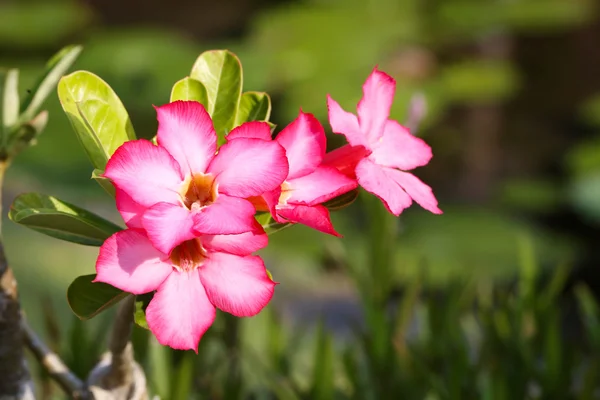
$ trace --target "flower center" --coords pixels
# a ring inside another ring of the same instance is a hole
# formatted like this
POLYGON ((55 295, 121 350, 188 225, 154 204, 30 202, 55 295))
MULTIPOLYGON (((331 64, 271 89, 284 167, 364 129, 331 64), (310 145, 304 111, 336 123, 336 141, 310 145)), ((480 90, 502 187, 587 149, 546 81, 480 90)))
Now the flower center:
POLYGON ((292 189, 287 181, 284 181, 281 186, 281 193, 278 202, 278 204, 283 205, 287 204, 287 200, 291 197, 292 193, 292 189))
POLYGON ((200 239, 192 239, 181 244, 174 249, 171 254, 170 257, 172 263, 178 270, 188 272, 200 267, 207 256, 205 249, 202 246, 200 239))
POLYGON ((210 174, 194 174, 188 179, 187 184, 182 191, 182 199, 185 206, 191 210, 196 210, 213 203, 216 199, 218 195, 217 192, 217 185, 214 179, 214 176, 210 174))

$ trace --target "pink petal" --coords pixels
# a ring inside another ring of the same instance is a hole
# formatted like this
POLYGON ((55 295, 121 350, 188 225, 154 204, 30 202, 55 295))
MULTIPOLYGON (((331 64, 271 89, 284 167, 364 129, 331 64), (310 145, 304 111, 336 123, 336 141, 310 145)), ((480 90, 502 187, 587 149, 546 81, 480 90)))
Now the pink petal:
POLYGON ((277 209, 277 211, 280 216, 291 222, 300 223, 322 232, 340 237, 342 236, 336 232, 331 222, 328 209, 321 205, 312 206, 300 205, 288 205, 277 209))
POLYGON ((356 115, 343 110, 339 104, 328 95, 328 108, 329 122, 334 133, 343 134, 349 143, 353 146, 366 145, 367 143, 366 139, 361 132, 356 115))
POLYGON ((141 218, 146 209, 146 208, 135 202, 127 193, 120 189, 116 189, 115 194, 116 206, 124 221, 127 227, 133 229, 143 229, 141 218))
POLYGON ((198 269, 187 272, 174 271, 158 289, 146 310, 146 318, 149 327, 161 344, 169 346, 175 349, 185 350, 192 349, 197 353, 198 343, 205 332, 213 323, 216 313, 215 308, 209 300, 199 277, 198 269))
POLYGON ((220 147, 219 152, 209 166, 208 172, 216 176, 219 193, 242 198, 261 195, 265 192, 270 191, 281 185, 288 174, 288 165, 284 149, 276 142, 257 139, 240 138, 231 141, 220 147))
POLYGON ((380 71, 375 68, 363 86, 363 97, 358 105, 358 117, 361 131, 365 133, 367 142, 372 144, 379 139, 383 134, 385 124, 388 119, 395 92, 396 84, 395 80, 385 73, 380 71))
POLYGON ((111 179, 117 188, 123 190, 136 202, 143 206, 148 207, 159 202, 178 204, 180 200, 179 192, 183 179, 178 163, 173 158, 164 148, 156 146, 145 139, 126 142, 116 150, 108 162, 103 176, 111 179))
POLYGON ((356 166, 360 160, 361 160, 371 154, 363 145, 354 146, 347 144, 326 154, 323 160, 323 165, 332 166, 345 175, 352 179, 356 179, 355 170, 356 166))
POLYGON ((205 288, 209 299, 218 308, 239 317, 254 316, 265 307, 273 296, 275 284, 268 276, 262 259, 257 256, 240 257, 235 255, 224 253, 210 253, 209 258, 199 270, 200 278, 205 288))
POLYGON ((241 234, 221 235, 202 235, 202 245, 208 250, 212 252, 223 252, 243 256, 249 255, 267 246, 268 242, 268 238, 263 229, 256 221, 253 231, 247 232, 241 234))
POLYGON ((349 191, 355 189, 358 185, 356 181, 347 177, 334 168, 327 166, 319 166, 315 171, 307 175, 287 181, 292 195, 288 198, 287 202, 291 204, 297 204, 314 205, 322 203, 349 191))
POLYGON ((217 137, 210 117, 203 105, 195 101, 176 101, 156 108, 158 121, 158 131, 157 136, 158 144, 166 149, 178 162, 184 175, 188 176, 194 173, 204 173, 209 163, 213 159, 217 149, 217 137))
POLYGON ((432 157, 432 152, 430 146, 426 144, 423 140, 414 136, 404 127, 395 121, 388 120, 385 126, 384 134, 380 140, 372 147, 373 152, 370 157, 374 162, 380 165, 397 168, 404 170, 410 170, 420 166, 426 165, 432 157))
POLYGON ((299 116, 276 136, 275 140, 283 146, 286 151, 289 167, 288 179, 299 177, 307 174, 313 171, 320 165, 326 150, 326 139, 323 127, 315 117, 311 114, 303 113, 301 110, 299 116))
POLYGON ((168 257, 154 248, 146 236, 135 230, 125 230, 116 233, 107 239, 101 247, 96 264, 97 275, 94 282, 103 282, 130 293, 135 294, 141 294, 153 291, 162 283, 173 270, 172 266, 168 261, 168 257))
POLYGON ((254 216, 255 212, 255 208, 249 201, 235 197, 220 194, 214 203, 199 210, 199 212, 194 213, 194 233, 199 234, 219 235, 224 234, 239 234, 255 230, 255 221, 254 216))
POLYGON ((189 210, 183 206, 166 203, 157 203, 145 212, 142 219, 142 223, 151 242, 158 250, 166 254, 170 254, 173 249, 180 244, 197 236, 193 229, 194 225, 194 214, 189 210))
POLYGON ((356 171, 358 182, 363 188, 369 192, 374 194, 381 199, 388 210, 393 214, 397 216, 406 208, 410 206, 412 202, 411 198, 398 184, 393 178, 393 174, 394 170, 390 168, 380 166, 367 159, 363 159, 357 166, 356 171))
POLYGON ((392 170, 390 173, 397 184, 401 186, 410 197, 425 209, 435 214, 440 214, 444 213, 438 208, 438 202, 433 193, 431 188, 415 176, 409 173, 396 170, 392 170))
POLYGON ((233 129, 226 137, 228 141, 239 138, 253 138, 265 140, 269 141, 272 140, 270 126, 265 122, 254 121, 250 122, 247 122, 233 129))

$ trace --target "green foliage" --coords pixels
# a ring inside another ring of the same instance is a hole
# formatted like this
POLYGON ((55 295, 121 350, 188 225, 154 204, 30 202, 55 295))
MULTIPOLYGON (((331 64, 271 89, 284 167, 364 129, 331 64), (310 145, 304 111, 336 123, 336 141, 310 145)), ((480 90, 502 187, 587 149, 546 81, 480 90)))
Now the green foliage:
POLYGON ((72 310, 76 316, 83 320, 92 318, 119 302, 129 295, 129 294, 102 282, 93 282, 97 275, 91 275, 79 276, 72 282, 67 291, 67 299, 72 310))
POLYGON ((187 77, 175 83, 171 92, 170 101, 173 102, 179 100, 190 100, 199 102, 204 105, 208 105, 208 97, 206 89, 203 84, 199 81, 191 78, 187 77))
POLYGON ((236 115, 242 93, 242 68, 239 59, 232 53, 226 50, 215 50, 202 53, 193 65, 190 77, 201 82, 205 86, 208 97, 208 104, 204 104, 208 112, 211 116, 219 139, 219 144, 224 144, 226 134, 234 128, 236 120, 236 115))
POLYGON ((85 71, 77 71, 61 79, 58 85, 58 93, 61 104, 87 155, 95 169, 104 170, 108 160, 117 148, 126 141, 136 139, 132 124, 126 110, 117 96, 107 83, 92 73, 85 71))
POLYGON ((12 221, 44 234, 60 239, 80 244, 92 246, 101 246, 104 241, 113 234, 123 229, 95 214, 81 208, 58 199, 54 197, 36 193, 27 193, 19 196, 14 200, 9 213, 9 217, 12 221))
POLYGON ((235 118, 235 126, 239 126, 245 122, 252 121, 268 121, 271 113, 271 103, 270 98, 267 93, 261 92, 246 92, 241 95, 239 106, 235 118))

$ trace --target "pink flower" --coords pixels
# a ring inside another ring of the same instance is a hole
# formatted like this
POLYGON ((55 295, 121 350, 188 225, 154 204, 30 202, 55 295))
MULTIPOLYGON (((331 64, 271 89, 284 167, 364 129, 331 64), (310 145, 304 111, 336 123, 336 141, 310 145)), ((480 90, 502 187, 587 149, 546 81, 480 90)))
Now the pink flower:
POLYGON ((397 216, 414 201, 433 213, 438 214, 442 213, 430 187, 425 184, 412 174, 404 172, 427 164, 432 156, 431 148, 421 139, 414 136, 404 127, 397 122, 388 119, 395 91, 396 81, 388 75, 375 69, 367 79, 363 87, 363 97, 357 106, 358 116, 345 111, 328 95, 329 121, 334 132, 344 134, 350 144, 328 154, 325 160, 325 164, 336 167, 349 176, 356 176, 358 182, 363 188, 379 197, 390 212, 397 216))
MULTIPOLYGON (((146 140, 137 140, 124 143, 113 155, 108 162, 104 176, 111 179, 117 190, 117 207, 130 228, 143 228, 154 247, 167 255, 177 246, 202 234, 239 234, 253 229, 255 208, 246 198, 263 194, 280 186, 288 174, 288 165, 284 150, 278 143, 249 136, 226 144, 217 149, 217 137, 210 118, 201 103, 190 101, 177 101, 157 108, 158 123, 157 146, 146 140)), ((251 130, 251 126, 242 125, 231 132, 251 130)))
POLYGON ((177 349, 192 349, 197 352, 198 341, 213 322, 217 308, 240 317, 255 315, 271 300, 276 284, 269 277, 261 257, 249 255, 266 246, 268 239, 256 221, 251 232, 235 235, 205 235, 182 242, 168 255, 156 249, 141 230, 129 229, 114 234, 102 245, 96 265, 97 275, 95 281, 106 283, 133 294, 141 294, 156 291, 146 310, 147 324, 161 344, 177 349))
MULTIPOLYGON (((251 199, 259 211, 271 211, 274 219, 279 222, 301 223, 323 232, 339 236, 332 226, 327 208, 320 204, 349 191, 357 187, 356 181, 345 176, 334 167, 322 165, 322 161, 326 150, 326 137, 322 126, 314 116, 301 111, 298 117, 278 134, 274 141, 278 143, 285 149, 289 167, 289 172, 282 185, 260 197, 251 199)), ((248 125, 247 129, 239 129, 235 132, 231 132, 227 138, 232 143, 250 137, 259 137, 266 140, 271 138, 269 127, 266 123, 255 122, 248 125)))

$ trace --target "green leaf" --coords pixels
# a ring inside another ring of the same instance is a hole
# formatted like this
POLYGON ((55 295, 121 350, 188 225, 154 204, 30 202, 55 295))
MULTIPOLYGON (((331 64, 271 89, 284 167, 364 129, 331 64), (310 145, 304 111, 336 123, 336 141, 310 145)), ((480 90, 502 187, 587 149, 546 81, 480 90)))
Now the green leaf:
POLYGON ((61 104, 68 117, 92 164, 97 169, 104 170, 107 161, 117 148, 125 142, 136 138, 130 119, 122 103, 109 85, 97 76, 87 71, 77 71, 62 78, 58 85, 58 93, 61 104))
POLYGON ((187 77, 177 82, 176 82, 172 89, 170 99, 171 103, 178 100, 191 100, 199 102, 207 108, 208 106, 208 97, 206 89, 200 81, 187 77))
POLYGON ((183 354, 173 378, 173 383, 171 396, 168 398, 174 400, 187 400, 191 398, 194 380, 194 366, 195 354, 191 352, 187 352, 183 354))
POLYGON ((82 46, 75 46, 71 45, 64 48, 52 57, 47 64, 46 69, 44 73, 33 87, 28 95, 23 101, 21 108, 22 113, 21 118, 22 121, 27 121, 31 119, 37 114, 43 103, 50 93, 54 91, 58 81, 63 76, 76 60, 82 50, 82 46))
POLYGON ((50 196, 34 193, 27 193, 19 196, 15 199, 9 212, 9 218, 13 221, 41 233, 60 239, 85 245, 101 246, 106 239, 116 232, 122 230, 122 228, 88 211, 50 196))
POLYGON ((93 170, 91 178, 95 180, 107 193, 113 197, 115 197, 115 189, 110 180, 101 176, 104 172, 103 170, 95 169, 93 170))
POLYGON ((226 50, 215 50, 202 53, 198 58, 193 66, 190 77, 199 81, 205 86, 208 97, 208 106, 207 110, 212 117, 213 123, 219 139, 219 144, 224 143, 226 134, 234 128, 236 119, 236 114, 240 100, 242 88, 242 69, 241 64, 237 56, 226 50))
POLYGON ((261 92, 247 92, 242 94, 236 116, 235 126, 239 126, 245 122, 254 121, 269 121, 271 110, 271 100, 267 93, 261 92))
POLYGON ((346 207, 353 203, 357 198, 359 193, 357 189, 353 189, 355 190, 350 191, 328 201, 323 204, 326 207, 331 210, 338 210, 346 207))
POLYGON ((127 297, 130 294, 105 283, 99 282, 93 282, 96 276, 95 274, 91 274, 78 277, 71 283, 67 291, 67 299, 70 307, 77 317, 83 320, 90 319, 127 297))
POLYGON ((135 305, 134 320, 137 325, 145 329, 149 329, 147 322, 145 313, 146 309, 153 297, 153 293, 146 293, 148 294, 137 295, 136 298, 135 305))
POLYGON ((287 227, 294 224, 288 223, 279 223, 273 220, 271 214, 267 212, 262 212, 257 214, 256 218, 259 223, 263 228, 268 236, 287 227))
POLYGON ((19 114, 19 106, 18 83, 19 71, 16 69, 10 69, 7 71, 0 71, 0 129, 3 129, 6 135, 9 128, 16 124, 19 114))

